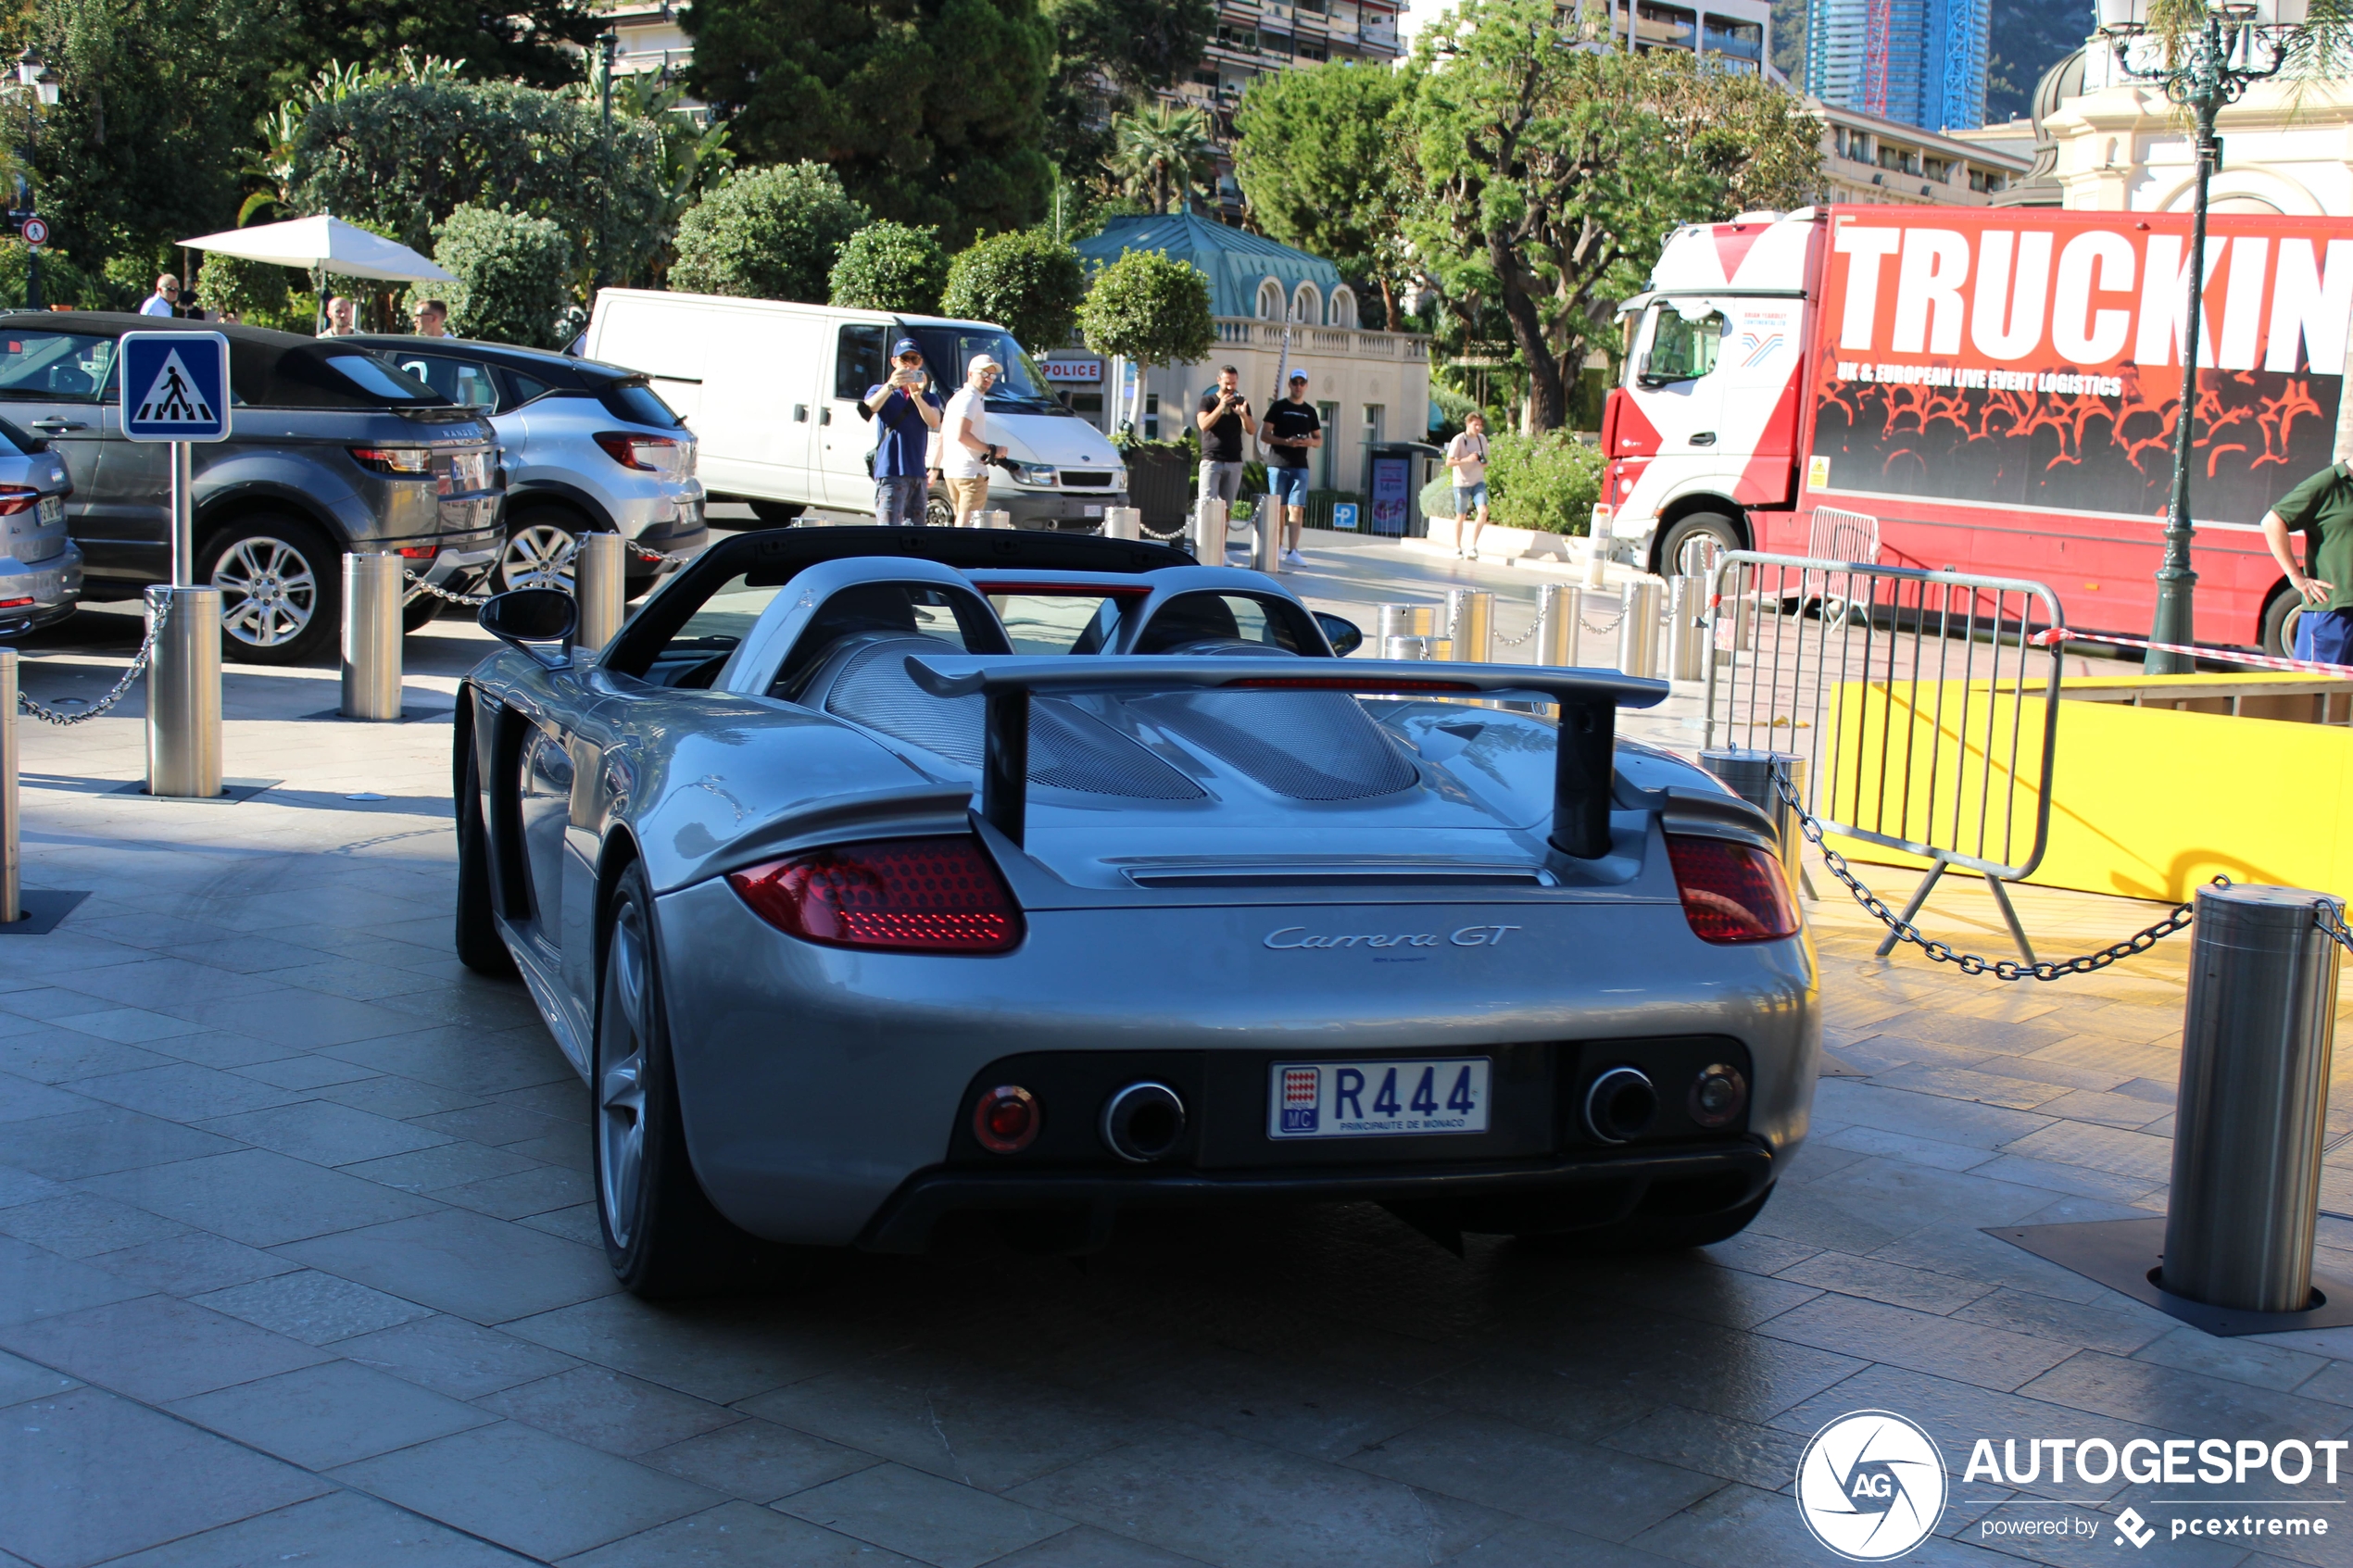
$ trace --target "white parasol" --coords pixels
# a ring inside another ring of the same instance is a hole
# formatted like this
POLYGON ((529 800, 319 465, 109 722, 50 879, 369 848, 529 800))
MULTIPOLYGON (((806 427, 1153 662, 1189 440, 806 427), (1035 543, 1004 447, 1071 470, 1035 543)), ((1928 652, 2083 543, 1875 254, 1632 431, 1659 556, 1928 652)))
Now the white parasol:
POLYGON ((333 275, 401 282, 455 282, 453 275, 415 250, 328 214, 214 233, 180 242, 182 246, 333 275))

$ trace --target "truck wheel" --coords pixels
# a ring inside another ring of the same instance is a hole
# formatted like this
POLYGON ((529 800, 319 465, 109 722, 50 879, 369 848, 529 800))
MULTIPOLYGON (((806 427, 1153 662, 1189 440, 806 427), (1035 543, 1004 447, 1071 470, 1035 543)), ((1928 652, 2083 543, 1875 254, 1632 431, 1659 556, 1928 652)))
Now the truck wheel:
POLYGON ((2260 651, 2274 657, 2293 658, 2297 624, 2303 612, 2303 599, 2291 588, 2282 587, 2267 604, 2262 616, 2259 646, 2260 651))
POLYGON ((335 643, 341 616, 340 553, 309 523, 285 516, 265 515, 234 521, 208 540, 199 554, 195 576, 220 592, 224 658, 257 663, 285 665, 305 663, 335 643))
POLYGON ((1661 576, 1704 575, 1720 554, 1748 547, 1741 522, 1723 514, 1697 511, 1680 519, 1667 528, 1659 546, 1658 561, 1661 576))
POLYGON ((747 503, 756 519, 764 524, 774 527, 787 527, 798 521, 806 509, 805 505, 767 499, 749 499, 747 503))

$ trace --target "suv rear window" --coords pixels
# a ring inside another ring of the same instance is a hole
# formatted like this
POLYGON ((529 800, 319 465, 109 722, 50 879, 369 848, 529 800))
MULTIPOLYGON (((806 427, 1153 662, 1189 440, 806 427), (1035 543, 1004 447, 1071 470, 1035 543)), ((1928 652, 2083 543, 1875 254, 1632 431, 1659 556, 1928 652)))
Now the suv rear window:
POLYGON ((658 429, 680 428, 684 422, 650 387, 643 383, 624 383, 609 386, 598 395, 602 405, 614 418, 658 429))
POLYGON ((97 404, 101 399, 112 372, 117 347, 113 336, 59 332, 17 332, 0 338, 0 399, 97 404))
POLYGON ((403 401, 446 401, 430 384, 374 356, 363 354, 337 354, 327 357, 327 365, 364 391, 381 398, 403 401))

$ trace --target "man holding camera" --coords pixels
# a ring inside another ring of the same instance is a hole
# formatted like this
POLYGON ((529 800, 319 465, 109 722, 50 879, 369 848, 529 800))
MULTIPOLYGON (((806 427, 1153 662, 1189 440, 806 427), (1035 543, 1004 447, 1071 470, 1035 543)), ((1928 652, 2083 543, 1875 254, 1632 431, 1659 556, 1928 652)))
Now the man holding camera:
POLYGON ((919 526, 925 523, 926 500, 925 460, 929 433, 941 427, 943 404, 929 387, 919 344, 904 337, 893 345, 893 365, 885 381, 868 389, 862 402, 875 421, 876 439, 872 471, 875 485, 875 516, 876 524, 919 526))
POLYGON ((1203 440, 1199 495, 1202 499, 1217 496, 1230 508, 1239 495, 1246 465, 1244 437, 1256 434, 1258 425, 1248 400, 1239 391, 1239 369, 1229 364, 1221 368, 1216 387, 1203 394, 1195 420, 1203 440))

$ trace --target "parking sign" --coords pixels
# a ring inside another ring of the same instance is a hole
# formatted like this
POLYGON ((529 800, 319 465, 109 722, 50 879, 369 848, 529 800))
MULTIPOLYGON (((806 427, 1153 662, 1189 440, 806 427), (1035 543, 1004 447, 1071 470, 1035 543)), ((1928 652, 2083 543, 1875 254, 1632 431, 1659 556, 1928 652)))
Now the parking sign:
POLYGON ((120 428, 130 440, 162 442, 219 442, 230 435, 229 347, 226 337, 217 332, 132 332, 120 340, 120 428))

